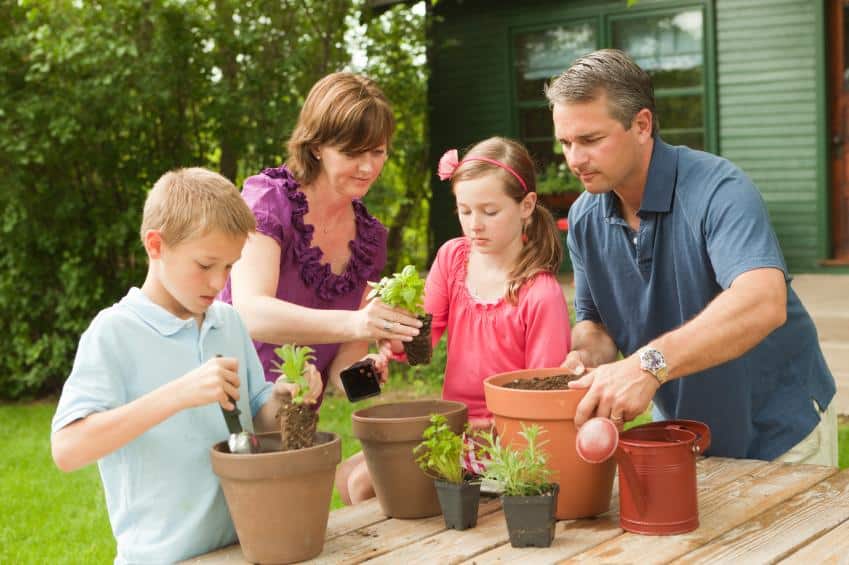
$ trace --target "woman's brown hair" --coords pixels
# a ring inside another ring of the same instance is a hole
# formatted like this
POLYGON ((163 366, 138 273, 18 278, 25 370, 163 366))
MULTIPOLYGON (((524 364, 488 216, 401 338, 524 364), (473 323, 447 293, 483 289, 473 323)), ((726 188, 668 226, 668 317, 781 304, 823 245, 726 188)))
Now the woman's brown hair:
POLYGON ((309 184, 315 180, 322 168, 314 152, 319 145, 331 145, 343 152, 352 154, 361 153, 389 143, 394 132, 395 122, 389 102, 379 87, 371 79, 348 72, 337 72, 324 77, 312 87, 302 108, 296 125, 287 145, 288 151, 287 166, 300 183, 309 184))
MULTIPOLYGON (((522 202, 527 193, 536 192, 536 181, 534 163, 526 148, 518 142, 502 137, 491 137, 476 144, 465 154, 461 163, 451 177, 452 188, 457 182, 479 178, 485 175, 495 174, 502 182, 507 195, 518 203, 522 202), (516 177, 508 171, 489 162, 474 160, 466 160, 470 157, 484 157, 498 161, 510 167, 526 182, 527 192, 516 177)), ((523 247, 516 265, 509 275, 506 296, 509 301, 515 304, 521 287, 539 273, 546 272, 555 274, 559 268, 563 258, 563 246, 553 216, 537 202, 525 228, 527 239, 523 247)))

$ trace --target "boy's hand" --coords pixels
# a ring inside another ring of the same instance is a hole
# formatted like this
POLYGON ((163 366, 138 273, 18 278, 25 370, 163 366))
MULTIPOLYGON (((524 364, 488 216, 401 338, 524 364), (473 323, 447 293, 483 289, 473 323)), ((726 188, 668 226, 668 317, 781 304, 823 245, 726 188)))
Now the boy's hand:
MULTIPOLYGON (((320 373, 312 363, 306 365, 306 375, 309 385, 309 392, 305 398, 305 403, 310 404, 315 404, 323 389, 323 381, 320 373)), ((298 393, 299 389, 298 385, 287 381, 285 377, 281 375, 274 383, 274 394, 284 396, 289 393, 293 398, 298 393)))
POLYGON ((239 400, 239 393, 240 379, 238 373, 238 359, 231 357, 214 357, 199 367, 187 373, 175 382, 177 389, 177 397, 180 401, 181 406, 186 408, 195 407, 217 402, 227 410, 234 410, 235 404, 229 399, 239 400))

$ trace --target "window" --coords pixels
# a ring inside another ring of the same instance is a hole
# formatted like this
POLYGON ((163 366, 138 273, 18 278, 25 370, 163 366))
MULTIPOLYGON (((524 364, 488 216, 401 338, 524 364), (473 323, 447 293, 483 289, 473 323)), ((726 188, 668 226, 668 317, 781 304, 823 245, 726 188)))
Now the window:
POLYGON ((527 147, 546 173, 562 162, 561 149, 554 139, 550 110, 543 93, 543 84, 570 66, 580 56, 605 46, 621 49, 630 54, 652 77, 655 90, 657 115, 663 140, 673 144, 681 144, 700 149, 711 148, 708 116, 713 112, 706 102, 707 92, 705 54, 704 7, 696 6, 661 11, 630 8, 607 12, 542 28, 517 30, 513 35, 514 95, 518 137, 527 147))

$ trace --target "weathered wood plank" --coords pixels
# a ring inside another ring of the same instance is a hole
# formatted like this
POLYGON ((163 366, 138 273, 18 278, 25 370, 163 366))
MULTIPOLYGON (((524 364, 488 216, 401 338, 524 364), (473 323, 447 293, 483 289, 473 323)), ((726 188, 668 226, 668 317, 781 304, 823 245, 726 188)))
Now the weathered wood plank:
POLYGON ((779 565, 811 565, 815 564, 834 565, 849 565, 849 521, 845 521, 837 527, 821 537, 780 562, 779 565))
POLYGON ((696 550, 683 556, 673 563, 680 565, 696 562, 701 563, 750 563, 755 564, 773 562, 789 554, 849 519, 849 470, 830 477, 811 488, 772 508, 696 550))
MULTIPOLYGON (((513 548, 509 545, 505 524, 500 546, 470 559, 467 564, 483 565, 494 563, 511 563, 515 562, 541 564, 555 563, 571 555, 575 555, 622 535, 624 531, 619 527, 618 504, 618 492, 615 492, 610 511, 597 518, 558 522, 554 540, 550 548, 529 550, 513 548)), ((750 460, 737 460, 722 458, 702 458, 697 464, 699 491, 704 492, 730 482, 741 476, 751 473, 766 466, 767 462, 750 460)))
POLYGON ((665 563, 695 550, 771 507, 804 491, 835 473, 836 469, 810 465, 795 465, 775 463, 768 463, 731 482, 716 488, 706 488, 703 484, 699 490, 700 527, 693 532, 674 536, 645 536, 626 533, 562 562, 601 561, 607 563, 628 563, 638 559, 640 563, 665 563))
MULTIPOLYGON (((411 520, 389 519, 327 540, 322 553, 314 562, 319 563, 357 563, 380 556, 388 552, 430 537, 445 530, 444 519, 441 514, 430 518, 411 520)), ((484 516, 500 510, 500 501, 496 499, 482 500, 479 510, 479 522, 484 516)))

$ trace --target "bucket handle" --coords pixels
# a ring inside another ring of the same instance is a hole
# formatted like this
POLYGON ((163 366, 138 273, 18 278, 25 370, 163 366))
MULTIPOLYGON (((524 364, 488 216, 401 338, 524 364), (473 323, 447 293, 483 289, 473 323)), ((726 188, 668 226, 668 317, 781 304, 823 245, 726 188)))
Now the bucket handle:
POLYGON ((675 423, 665 426, 666 429, 683 430, 693 433, 696 437, 691 447, 692 451, 696 456, 705 452, 709 447, 711 443, 711 435, 710 428, 704 423, 692 421, 680 420, 675 423))

